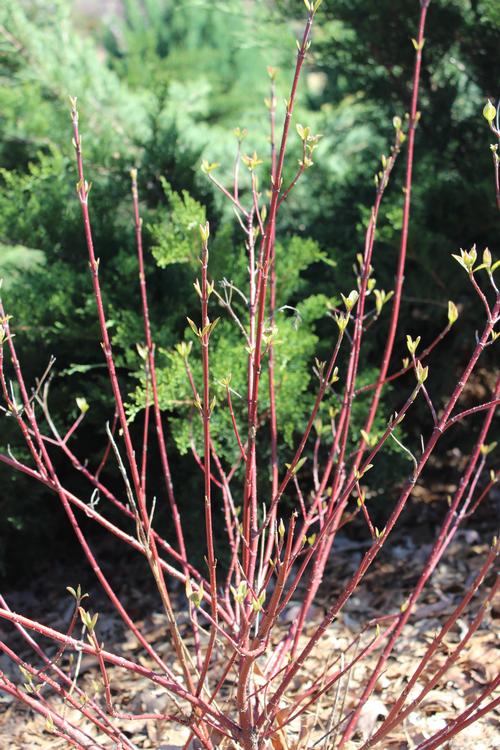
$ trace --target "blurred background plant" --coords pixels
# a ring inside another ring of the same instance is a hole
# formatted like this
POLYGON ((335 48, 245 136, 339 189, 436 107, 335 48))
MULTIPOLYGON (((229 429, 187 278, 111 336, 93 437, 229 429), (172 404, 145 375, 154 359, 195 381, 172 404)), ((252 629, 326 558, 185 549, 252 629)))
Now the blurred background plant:
MULTIPOLYGON (((192 287, 197 225, 207 216, 212 229, 211 267, 216 282, 231 272, 234 285, 246 269, 243 249, 230 207, 199 168, 203 160, 221 164, 216 177, 230 184, 238 138, 247 130, 242 153, 257 153, 269 168, 268 120, 269 66, 290 70, 295 51, 296 18, 303 12, 302 0, 208 2, 204 1, 136 0, 92 5, 59 0, 4 0, 0 9, 0 269, 6 306, 14 315, 25 372, 33 386, 54 354, 51 409, 61 426, 79 413, 75 395, 86 398, 90 408, 74 450, 96 462, 104 441, 104 423, 114 417, 100 348, 78 204, 67 108, 67 95, 77 95, 85 133, 84 148, 88 173, 93 179, 92 217, 102 265, 102 283, 121 375, 130 390, 130 417, 136 416, 145 400, 142 388, 143 364, 137 346, 144 337, 135 301, 138 294, 131 202, 126 175, 132 165, 139 168, 152 319, 159 354, 161 406, 170 414, 170 438, 184 454, 191 440, 190 399, 176 345, 190 337, 185 318, 198 305, 192 287)), ((291 270, 278 294, 280 333, 276 346, 282 389, 279 405, 287 419, 280 441, 289 442, 308 411, 311 368, 319 340, 329 344, 328 306, 335 306, 337 294, 352 287, 351 260, 354 249, 361 246, 373 192, 371 177, 392 138, 392 118, 408 108, 415 7, 405 0, 341 0, 324 4, 326 20, 318 27, 296 118, 323 135, 314 166, 291 195, 279 229, 279 262, 291 270)), ((481 110, 487 96, 496 101, 498 83, 494 64, 500 40, 500 12, 494 0, 435 0, 429 20, 421 99, 424 115, 419 126, 409 261, 411 271, 403 300, 401 342, 406 332, 430 339, 446 322, 446 299, 455 299, 471 329, 481 311, 469 299, 470 291, 463 274, 450 274, 449 256, 461 245, 493 245, 497 220, 487 139, 477 138, 481 110)), ((29 566, 38 545, 56 536, 64 549, 64 521, 50 500, 40 509, 40 489, 1 468, 0 575, 29 566)), ((378 289, 391 290, 401 218, 403 169, 397 170, 381 215, 376 267, 378 289)), ((230 373, 236 347, 243 345, 235 329, 223 321, 213 341, 218 381, 230 373)), ((224 456, 235 451, 228 420, 214 423, 216 438, 224 456)), ((280 122, 288 81, 277 73, 277 117, 280 122)), ((455 374, 442 367, 436 375, 436 387, 445 387, 455 374)), ((3 419, 2 446, 20 450, 3 419)), ((291 177, 302 149, 297 137, 286 177, 291 177)), ((197 478, 186 470, 185 503, 197 478)), ((451 337, 445 345, 460 355, 461 340, 451 337)), ((370 347, 366 348, 365 379, 370 381, 370 347)), ((373 329, 371 353, 382 345, 373 329)), ((240 373, 232 372, 232 387, 238 392, 240 373)))

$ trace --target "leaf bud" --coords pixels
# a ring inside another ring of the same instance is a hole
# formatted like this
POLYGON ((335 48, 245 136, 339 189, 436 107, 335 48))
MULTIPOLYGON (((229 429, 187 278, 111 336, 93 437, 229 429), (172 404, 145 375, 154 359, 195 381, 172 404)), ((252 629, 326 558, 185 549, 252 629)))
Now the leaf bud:
POLYGON ((83 397, 77 397, 76 399, 76 403, 81 413, 84 414, 89 410, 89 405, 85 398, 83 397))
POLYGON ((285 534, 285 526, 282 518, 281 518, 279 523, 278 532, 280 539, 283 539, 285 534))
POLYGON ((488 271, 491 269, 492 261, 492 257, 491 252, 488 247, 483 252, 483 263, 485 267, 488 271))
POLYGON ((449 324, 450 326, 454 324, 458 318, 458 311, 457 307, 454 302, 450 300, 448 303, 448 318, 449 324))
POLYGON ((428 376, 429 366, 423 367, 419 359, 416 364, 416 375, 418 383, 421 385, 424 383, 428 376))
POLYGON ((207 244, 210 233, 209 226, 209 222, 206 222, 205 225, 199 225, 201 239, 204 245, 206 245, 207 244))
POLYGON ((483 109, 483 115, 489 124, 491 126, 496 116, 496 109, 492 102, 489 99, 483 109))

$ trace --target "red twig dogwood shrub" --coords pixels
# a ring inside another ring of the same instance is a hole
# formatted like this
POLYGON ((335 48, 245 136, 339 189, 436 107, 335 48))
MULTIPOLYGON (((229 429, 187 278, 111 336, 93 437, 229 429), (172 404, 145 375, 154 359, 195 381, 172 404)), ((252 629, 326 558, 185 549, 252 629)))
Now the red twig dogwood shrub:
MULTIPOLYGON (((134 661, 116 653, 100 640, 98 614, 92 612, 80 587, 68 589, 74 598, 74 613, 66 633, 60 632, 13 609, 0 596, 0 617, 14 626, 34 652, 31 660, 23 659, 3 641, 0 647, 21 669, 22 685, 0 671, 0 688, 46 718, 46 730, 80 749, 136 748, 121 724, 134 720, 177 723, 185 727, 187 747, 291 748, 289 728, 312 713, 324 696, 333 696, 332 722, 321 746, 343 748, 352 743, 364 707, 368 702, 429 579, 463 523, 479 507, 498 477, 493 469, 487 481, 488 432, 500 400, 500 377, 487 401, 460 411, 460 398, 485 348, 494 343, 500 308, 500 294, 494 280, 495 262, 487 249, 478 263, 476 248, 456 255, 484 309, 484 326, 470 346, 469 358, 446 402, 438 409, 427 386, 427 358, 456 322, 458 309, 450 301, 446 328, 419 353, 420 340, 407 337, 402 370, 390 371, 397 333, 404 278, 412 189, 412 170, 417 129, 419 84, 429 0, 420 0, 411 106, 406 121, 394 117, 394 142, 375 179, 376 189, 362 254, 358 255, 356 287, 342 295, 343 307, 334 311, 330 359, 314 364, 318 382, 314 405, 291 459, 279 454, 274 355, 276 280, 281 272, 275 256, 277 218, 292 188, 310 166, 319 138, 307 127, 295 125, 303 150, 296 174, 288 186, 282 179, 297 92, 320 0, 305 0, 307 13, 280 138, 277 131, 273 70, 270 101, 271 169, 268 192, 259 189, 257 155, 242 157, 250 176, 250 189, 240 189, 238 167, 231 187, 218 182, 209 163, 203 169, 232 204, 244 233, 248 259, 247 305, 243 315, 227 304, 227 312, 244 337, 247 374, 246 423, 238 423, 228 380, 225 404, 214 405, 210 338, 218 320, 211 317, 216 288, 210 273, 210 225, 200 226, 200 276, 194 284, 200 300, 199 321, 189 321, 201 351, 202 377, 198 383, 190 368, 187 347, 180 347, 203 435, 203 454, 195 457, 203 473, 205 565, 196 568, 186 552, 183 517, 176 498, 176 479, 171 473, 165 431, 169 428, 160 409, 153 333, 150 326, 136 169, 131 171, 140 294, 144 325, 147 400, 142 445, 134 445, 115 361, 100 283, 101 267, 95 253, 89 197, 90 187, 85 175, 76 99, 72 99, 71 112, 78 178, 77 194, 81 207, 102 346, 114 400, 118 430, 108 428, 107 455, 114 455, 124 484, 121 496, 107 487, 99 466, 95 471, 74 454, 69 441, 84 418, 87 405, 80 401, 80 415, 64 436, 53 425, 42 385, 32 392, 25 381, 7 311, 1 306, 0 380, 5 411, 16 421, 32 460, 23 463, 10 454, 0 455, 0 461, 42 483, 57 496, 91 567, 113 606, 144 652, 144 659, 134 661), (411 593, 402 605, 367 622, 351 644, 326 658, 324 668, 297 688, 308 661, 391 537, 419 479, 445 433, 477 413, 482 421, 463 473, 411 593), (83 513, 146 559, 166 616, 172 659, 166 660, 135 623, 102 570, 79 521, 83 513), (417 456, 411 453, 412 473, 398 493, 385 499, 390 509, 384 529, 375 527, 366 491, 367 474, 404 419, 410 417, 415 399, 425 399, 433 425, 417 456), (404 152, 406 160, 403 218, 394 289, 391 295, 373 288, 373 267, 379 211, 393 169, 404 152), (321 622, 307 622, 337 535, 355 516, 364 519, 369 543, 353 574, 330 601, 321 622), (362 389, 371 396, 363 431, 353 440, 353 404, 360 390, 357 377, 368 324, 386 304, 391 308, 386 339, 376 381, 362 389), (126 713, 113 693, 110 672, 120 668, 166 690, 171 700, 168 713, 126 713), (386 417, 383 434, 371 434, 386 383, 412 371, 415 379, 397 412, 386 417), (210 435, 213 408, 229 409, 238 457, 234 466, 225 466, 210 435), (53 455, 60 452, 104 499, 97 509, 62 485, 53 455), (76 670, 63 667, 62 655, 77 652, 95 655, 99 667, 101 691, 91 695, 82 690, 76 670), (146 493, 149 419, 154 420, 165 495, 155 500, 146 493), (260 466, 258 451, 263 368, 268 370, 272 466, 260 466), (342 403, 331 423, 331 441, 324 450, 321 431, 314 432, 318 411, 335 384, 342 403), (371 667, 361 693, 337 701, 344 677, 370 656, 371 667), (221 504, 230 559, 224 570, 216 560, 213 510, 221 504), (169 513, 177 539, 172 546, 155 530, 155 516, 169 513), (53 692, 81 715, 81 722, 70 718, 46 699, 53 692), (285 626, 279 617, 299 593, 300 607, 292 622, 285 626), (310 488, 302 487, 301 470, 309 454, 314 463, 310 488), (183 603, 171 593, 174 580, 186 590, 183 603), (56 654, 37 643, 40 635, 56 644, 56 654), (104 503, 109 503, 124 521, 109 520, 104 503), (291 498, 299 497, 291 511, 291 498)), ((386 715, 373 734, 360 741, 357 748, 385 747, 389 735, 416 709, 456 661, 483 620, 499 583, 482 592, 499 550, 495 540, 480 569, 407 678, 406 688, 389 703, 386 715), (461 616, 472 608, 472 619, 437 669, 433 658, 461 616)), ((437 748, 498 704, 496 677, 448 724, 418 745, 419 750, 437 748)), ((495 133, 493 104, 488 104, 484 114, 495 133)), ((309 747, 303 734, 294 747, 309 747)))

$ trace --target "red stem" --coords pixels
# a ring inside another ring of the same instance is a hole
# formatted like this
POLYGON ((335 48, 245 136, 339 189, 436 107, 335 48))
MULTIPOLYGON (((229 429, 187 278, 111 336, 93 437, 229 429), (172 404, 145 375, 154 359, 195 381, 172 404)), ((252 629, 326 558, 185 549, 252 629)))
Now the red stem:
MULTIPOLYGON (((383 386, 385 382, 393 350, 399 317, 405 269, 410 218, 415 140, 415 133, 418 120, 417 110, 422 60, 422 51, 425 40, 424 35, 427 12, 430 0, 421 0, 421 5, 414 70, 412 96, 409 123, 403 214, 400 245, 390 323, 386 343, 373 398, 364 429, 366 433, 370 433, 378 408, 383 386)), ((362 440, 354 465, 358 467, 364 448, 364 443, 362 440)))
POLYGON ((148 355, 148 362, 149 376, 151 380, 157 439, 163 473, 180 553, 185 563, 187 559, 184 538, 180 516, 175 498, 162 421, 158 394, 155 359, 155 350, 152 338, 150 320, 145 271, 142 237, 142 222, 139 209, 139 199, 137 183, 137 170, 132 170, 131 173, 136 242, 138 259, 144 330, 148 355))

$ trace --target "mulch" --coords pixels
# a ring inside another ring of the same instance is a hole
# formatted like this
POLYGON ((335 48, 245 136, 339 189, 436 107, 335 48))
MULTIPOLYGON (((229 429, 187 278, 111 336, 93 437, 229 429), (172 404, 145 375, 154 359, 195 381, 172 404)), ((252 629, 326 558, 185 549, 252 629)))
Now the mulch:
MULTIPOLYGON (((380 678, 375 691, 363 709, 358 730, 348 748, 355 750, 375 731, 447 616, 462 598, 481 565, 491 542, 491 531, 486 516, 478 527, 461 530, 447 551, 424 592, 380 678)), ((397 613, 410 592, 430 550, 433 534, 422 540, 421 528, 409 523, 394 532, 392 540, 330 628, 307 662, 307 668, 293 684, 289 697, 307 688, 361 632, 359 649, 373 638, 373 629, 362 632, 367 622, 383 614, 397 613)), ((500 613, 500 599, 486 613, 481 626, 456 663, 405 722, 378 746, 386 750, 412 750, 462 712, 497 674, 500 657, 495 623, 500 613)), ((87 570, 62 568, 43 572, 29 587, 11 591, 7 597, 11 608, 65 632, 71 618, 72 600, 64 588, 79 581, 91 595, 89 610, 99 611, 98 636, 105 647, 149 667, 153 666, 130 634, 125 633, 121 621, 90 578, 87 570)), ((276 740, 272 750, 329 750, 335 746, 335 734, 330 731, 355 704, 379 655, 379 650, 358 665, 331 692, 291 725, 289 732, 276 740)), ((175 668, 167 633, 166 618, 161 612, 155 594, 144 586, 144 569, 125 559, 119 563, 109 548, 99 550, 129 611, 161 655, 175 668)), ((0 691, 0 748, 11 750, 60 750, 68 744, 47 731, 45 720, 0 691)), ((359 562, 368 543, 342 533, 338 536, 316 603, 309 615, 305 636, 311 634, 328 606, 359 562)), ((113 667, 108 668, 115 708, 124 712, 165 712, 173 707, 167 692, 146 680, 113 667)), ((127 721, 120 724, 138 749, 170 750, 182 746, 187 737, 186 729, 159 721, 127 721)), ((494 711, 466 729, 443 747, 453 750, 493 750, 500 747, 499 713, 494 711)), ((451 631, 417 684, 421 688, 448 655, 448 649, 460 640, 477 611, 488 587, 483 586, 451 631)), ((77 684, 104 705, 97 659, 84 655, 77 684)), ((99 741, 97 730, 83 722, 76 711, 63 703, 57 695, 43 693, 52 706, 99 741)), ((23 657, 32 659, 30 651, 12 628, 0 622, 0 636, 23 657)), ((300 603, 293 600, 284 612, 275 635, 276 641, 296 616, 300 603)), ((19 685, 25 680, 5 654, 0 654, 0 668, 19 685)), ((212 668, 212 682, 225 658, 222 653, 212 668)), ((187 627, 186 615, 181 612, 180 627, 187 627)), ((112 747, 110 740, 102 737, 104 747, 112 747)), ((61 664, 69 670, 68 654, 61 664)), ((287 702, 281 706, 286 714, 287 702)))

